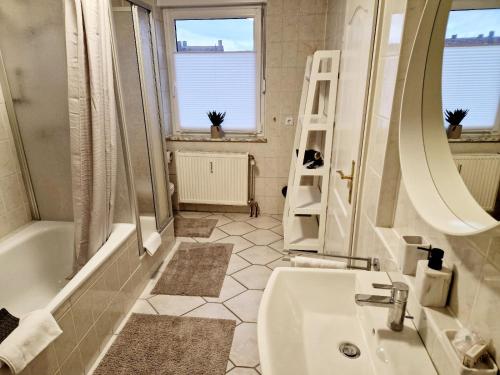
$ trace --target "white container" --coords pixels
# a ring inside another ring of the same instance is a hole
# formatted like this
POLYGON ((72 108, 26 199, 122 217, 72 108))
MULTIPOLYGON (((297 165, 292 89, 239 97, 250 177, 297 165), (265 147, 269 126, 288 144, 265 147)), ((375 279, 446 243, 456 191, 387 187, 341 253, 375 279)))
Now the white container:
POLYGON ((444 345, 446 353, 448 357, 451 361, 452 366, 451 373, 459 375, 497 375, 498 369, 494 362, 489 355, 474 368, 469 368, 463 365, 458 355, 453 346, 452 342, 457 332, 456 330, 444 330, 443 333, 444 345))
POLYGON ((400 239, 399 266, 403 274, 408 275, 415 276, 416 272, 417 263, 419 260, 423 260, 427 259, 428 255, 427 251, 418 249, 418 247, 424 247, 429 248, 430 244, 422 236, 402 235, 400 239))
POLYGON ((448 268, 443 266, 441 270, 435 270, 428 267, 428 260, 420 260, 417 264, 416 278, 415 283, 415 293, 422 306, 431 307, 442 307, 446 306, 452 275, 452 271, 448 268))

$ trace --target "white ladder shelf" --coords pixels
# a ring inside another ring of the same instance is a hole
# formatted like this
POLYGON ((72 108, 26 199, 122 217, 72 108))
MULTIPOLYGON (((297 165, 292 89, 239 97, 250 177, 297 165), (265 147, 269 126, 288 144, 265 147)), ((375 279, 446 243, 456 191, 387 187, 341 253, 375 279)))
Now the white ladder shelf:
POLYGON ((328 193, 332 148, 335 109, 340 56, 340 51, 332 50, 317 51, 307 59, 294 144, 289 174, 287 194, 283 216, 284 234, 284 248, 290 250, 308 250, 323 253, 326 224, 328 193), (323 166, 308 170, 303 164, 304 156, 306 149, 313 149, 319 151, 323 154, 323 166))

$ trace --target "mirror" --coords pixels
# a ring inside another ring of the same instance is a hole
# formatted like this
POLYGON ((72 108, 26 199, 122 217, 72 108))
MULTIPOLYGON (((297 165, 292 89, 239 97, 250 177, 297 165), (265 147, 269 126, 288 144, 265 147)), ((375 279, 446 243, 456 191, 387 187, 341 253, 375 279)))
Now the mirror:
POLYGON ((143 242, 155 231, 161 232, 172 218, 169 193, 168 188, 169 184, 162 143, 160 95, 157 89, 158 70, 157 66, 154 30, 152 23, 150 10, 127 1, 123 1, 119 6, 113 6, 112 11, 116 42, 118 73, 123 94, 124 114, 124 121, 126 128, 139 213, 142 238, 143 242))
POLYGON ((500 178, 500 118, 500 3, 498 8, 486 7, 478 1, 470 1, 466 4, 453 2, 449 13, 445 34, 442 68, 442 106, 445 127, 453 160, 464 183, 478 204, 496 220, 500 220, 500 198, 499 194, 500 178), (498 139, 493 141, 496 134, 498 139))
POLYGON ((415 208, 426 222, 442 233, 453 235, 472 235, 489 231, 500 231, 498 216, 498 181, 492 162, 500 163, 498 156, 498 142, 485 142, 500 139, 498 132, 499 110, 499 53, 496 46, 499 17, 495 9, 500 8, 498 0, 479 1, 475 0, 438 0, 426 2, 412 48, 405 80, 401 109, 399 147, 402 177, 409 196, 415 208), (466 117, 461 121, 462 133, 458 138, 455 128, 448 130, 443 112, 447 109, 470 109, 466 117), (472 13, 457 13, 476 10, 480 6, 495 10, 490 22, 483 22, 484 13, 472 18, 472 13), (483 154, 489 154, 491 164, 486 163, 481 173, 477 159, 483 154), (493 65, 488 69, 484 69, 489 58, 493 65), (478 33, 483 34, 481 38, 470 36, 478 33), (483 199, 487 194, 489 198, 487 205, 483 199), (498 51, 496 59, 489 55, 498 51), (468 159, 463 159, 463 154, 468 155, 468 159))

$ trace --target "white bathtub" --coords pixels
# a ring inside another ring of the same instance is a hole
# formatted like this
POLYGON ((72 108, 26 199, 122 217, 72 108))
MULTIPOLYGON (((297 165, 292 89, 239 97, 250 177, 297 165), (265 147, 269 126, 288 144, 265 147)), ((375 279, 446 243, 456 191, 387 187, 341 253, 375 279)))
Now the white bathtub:
POLYGON ((154 216, 140 216, 141 230, 141 231, 143 242, 145 242, 148 237, 153 233, 157 231, 156 226, 156 220, 154 216))
POLYGON ((115 224, 111 235, 108 240, 101 248, 69 283, 65 278, 72 273, 73 249, 73 223, 63 222, 39 221, 28 225, 17 232, 0 241, 0 307, 5 307, 14 315, 21 316, 30 311, 44 307, 53 312, 102 264, 118 249, 135 230, 135 226, 131 224, 115 224))

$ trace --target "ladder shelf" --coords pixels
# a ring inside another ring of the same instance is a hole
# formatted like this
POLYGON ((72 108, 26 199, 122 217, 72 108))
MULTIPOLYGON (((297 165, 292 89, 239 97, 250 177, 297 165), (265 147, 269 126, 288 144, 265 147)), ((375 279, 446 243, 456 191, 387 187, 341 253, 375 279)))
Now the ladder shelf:
POLYGON ((313 56, 308 57, 305 71, 296 132, 289 173, 287 194, 283 216, 284 232, 284 248, 288 250, 310 250, 323 253, 326 224, 328 193, 328 185, 330 176, 331 152, 333 141, 333 130, 339 67, 340 51, 329 50, 327 51, 316 51, 313 56), (312 169, 303 166, 305 151, 311 149, 322 152, 323 158, 323 165, 312 169))

